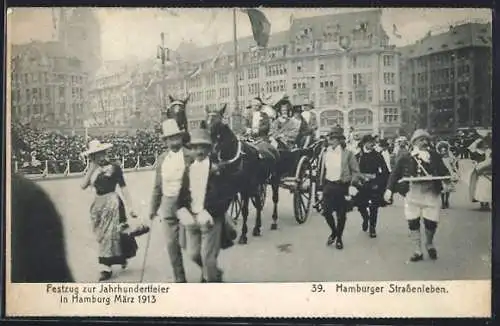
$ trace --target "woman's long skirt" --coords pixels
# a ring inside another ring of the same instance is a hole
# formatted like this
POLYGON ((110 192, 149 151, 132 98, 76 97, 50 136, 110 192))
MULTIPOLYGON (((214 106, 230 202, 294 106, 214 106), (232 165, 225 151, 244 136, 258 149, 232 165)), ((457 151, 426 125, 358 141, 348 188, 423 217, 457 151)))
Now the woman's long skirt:
POLYGON ((126 218, 124 206, 122 201, 116 192, 96 196, 90 210, 93 229, 95 235, 99 246, 99 263, 108 266, 119 264, 124 264, 126 261, 122 248, 122 236, 120 226, 120 222, 125 222, 126 218))

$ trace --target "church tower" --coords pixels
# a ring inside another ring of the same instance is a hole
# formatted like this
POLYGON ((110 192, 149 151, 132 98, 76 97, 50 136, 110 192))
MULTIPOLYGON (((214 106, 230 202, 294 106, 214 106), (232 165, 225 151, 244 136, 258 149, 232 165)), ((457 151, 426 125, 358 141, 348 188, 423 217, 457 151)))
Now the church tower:
POLYGON ((59 33, 58 37, 68 55, 76 57, 82 60, 84 70, 91 76, 100 68, 102 59, 101 52, 101 31, 99 22, 95 10, 92 8, 79 7, 81 8, 60 8, 59 17, 59 33))

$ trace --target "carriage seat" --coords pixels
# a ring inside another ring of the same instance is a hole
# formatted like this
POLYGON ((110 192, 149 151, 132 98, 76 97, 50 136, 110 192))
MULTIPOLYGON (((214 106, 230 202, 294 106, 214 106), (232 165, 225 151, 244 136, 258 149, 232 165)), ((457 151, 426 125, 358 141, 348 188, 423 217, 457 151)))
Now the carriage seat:
POLYGON ((273 146, 266 142, 261 140, 254 142, 244 142, 252 148, 256 150, 259 156, 259 159, 268 160, 278 160, 278 159, 280 155, 279 151, 273 147, 273 146))

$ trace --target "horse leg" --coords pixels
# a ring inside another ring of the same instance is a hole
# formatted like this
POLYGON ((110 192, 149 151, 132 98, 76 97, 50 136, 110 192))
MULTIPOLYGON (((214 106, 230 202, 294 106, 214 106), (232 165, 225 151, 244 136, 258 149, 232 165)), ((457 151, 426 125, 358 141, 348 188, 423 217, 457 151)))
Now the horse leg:
POLYGON ((273 221, 271 226, 271 230, 277 230, 278 211, 279 191, 279 180, 274 180, 274 177, 271 184, 272 189, 272 193, 273 209, 272 219, 273 221))
POLYGON ((256 222, 253 231, 253 236, 260 236, 261 234, 260 230, 261 226, 261 218, 263 206, 263 203, 260 202, 261 198, 260 199, 260 194, 257 194, 255 197, 255 204, 254 206, 256 210, 256 222))
POLYGON ((238 243, 241 244, 247 244, 247 222, 249 211, 249 196, 246 194, 241 194, 242 203, 241 212, 243 222, 242 223, 242 228, 240 238, 238 243))

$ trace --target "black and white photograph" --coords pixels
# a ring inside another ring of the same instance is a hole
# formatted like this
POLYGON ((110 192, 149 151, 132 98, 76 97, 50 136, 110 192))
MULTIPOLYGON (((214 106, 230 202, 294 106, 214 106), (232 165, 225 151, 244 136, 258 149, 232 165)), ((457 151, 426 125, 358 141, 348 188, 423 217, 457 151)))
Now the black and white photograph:
MULTIPOLYGON (((421 293, 448 291, 440 281, 492 281, 492 13, 490 9, 452 8, 163 8, 24 7, 7 9, 7 167, 10 208, 7 225, 7 283, 47 284, 43 292, 64 291, 52 284, 94 284, 98 291, 115 291, 117 287, 145 284, 171 284, 173 292, 177 283, 218 283, 223 286, 228 283, 313 283, 313 292, 324 292, 329 281, 328 293, 369 295, 378 290, 362 283, 383 284, 383 294, 412 292, 416 303, 421 293)), ((61 303, 96 303, 81 293, 60 298, 61 303)), ((490 292, 481 301, 490 310, 490 292)))

